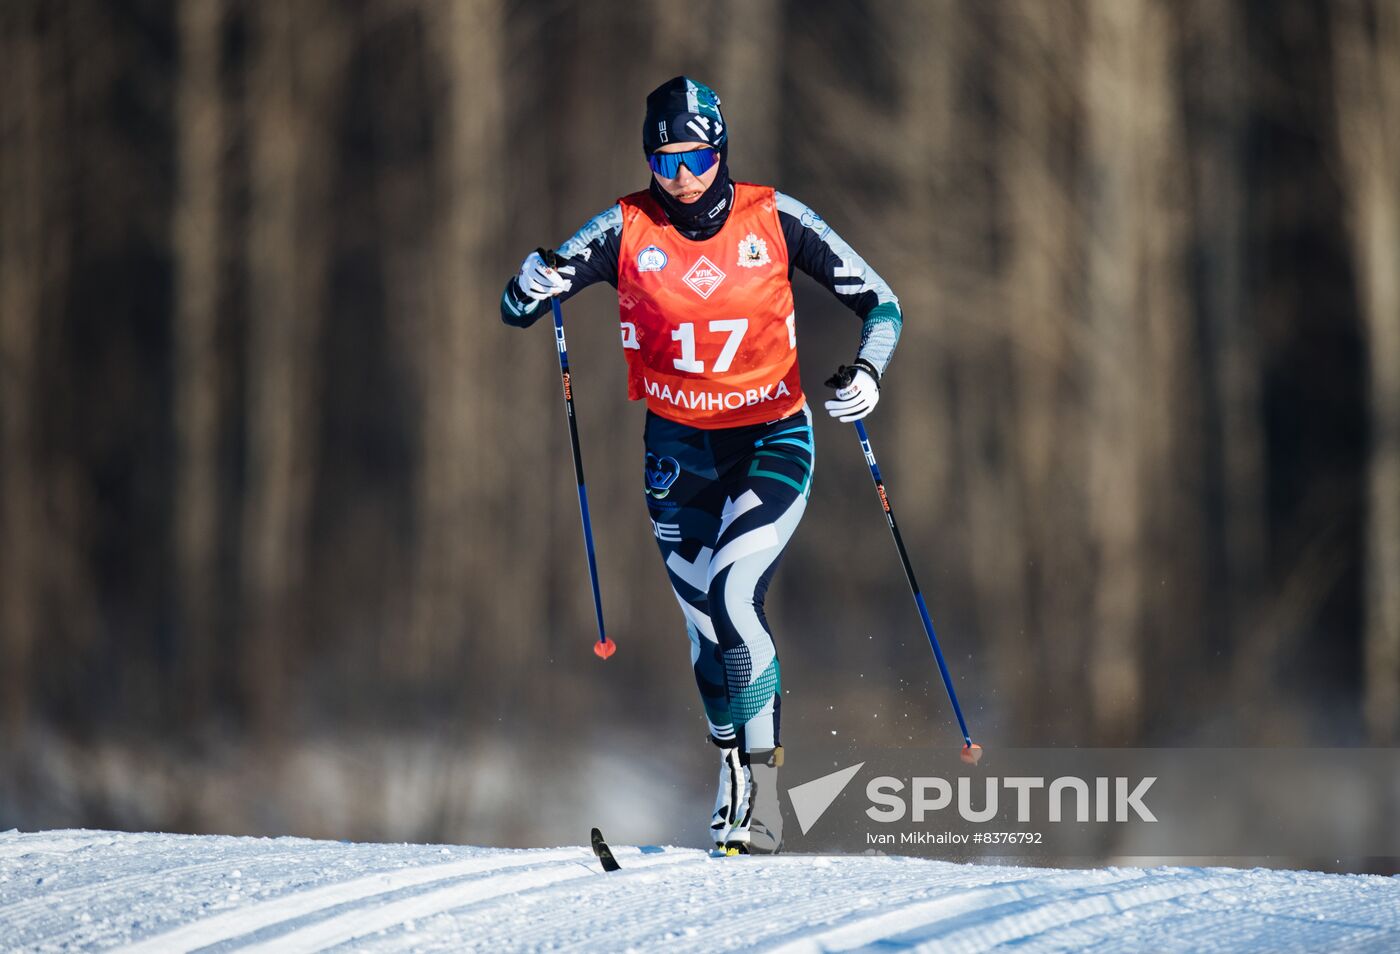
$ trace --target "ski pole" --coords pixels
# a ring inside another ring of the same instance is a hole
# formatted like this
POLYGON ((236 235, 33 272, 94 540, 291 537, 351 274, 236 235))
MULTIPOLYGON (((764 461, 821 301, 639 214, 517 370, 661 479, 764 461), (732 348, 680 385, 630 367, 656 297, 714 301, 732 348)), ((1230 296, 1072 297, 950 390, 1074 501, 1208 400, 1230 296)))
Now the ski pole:
POLYGON ((857 420, 853 423, 885 514, 926 633, 963 736, 965 744, 960 754, 963 761, 973 765, 981 758, 982 746, 973 743, 963 714, 923 596, 917 582, 896 522, 882 478, 865 429, 861 421, 857 420))
MULTIPOLYGON (((615 652, 616 646, 613 640, 605 635, 602 607, 587 494, 573 398, 561 307, 557 296, 551 298, 555 335, 575 468, 583 530, 599 637, 593 648, 595 654, 605 660, 615 652)), ((540 253, 551 268, 557 268, 559 260, 556 253, 541 248, 540 253)))

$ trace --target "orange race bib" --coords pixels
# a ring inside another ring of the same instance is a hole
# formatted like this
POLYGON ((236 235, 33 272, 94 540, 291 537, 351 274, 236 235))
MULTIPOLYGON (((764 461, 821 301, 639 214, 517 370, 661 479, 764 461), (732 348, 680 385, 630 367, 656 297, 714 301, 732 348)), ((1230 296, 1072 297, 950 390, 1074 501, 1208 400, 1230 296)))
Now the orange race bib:
POLYGON ((646 399, 649 409, 662 417, 696 427, 711 429, 762 423, 791 415, 804 404, 797 360, 793 298, 788 275, 789 264, 772 188, 735 182, 734 204, 722 229, 707 241, 692 241, 679 234, 646 190, 619 199, 623 218, 619 256, 618 289, 622 342, 629 370, 629 399, 646 399))

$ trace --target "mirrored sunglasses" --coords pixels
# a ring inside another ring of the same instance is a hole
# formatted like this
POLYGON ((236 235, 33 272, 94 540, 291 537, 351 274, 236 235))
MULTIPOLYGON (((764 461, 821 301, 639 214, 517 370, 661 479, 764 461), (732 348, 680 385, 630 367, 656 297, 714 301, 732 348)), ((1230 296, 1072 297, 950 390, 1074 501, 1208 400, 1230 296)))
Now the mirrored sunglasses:
POLYGON ((719 152, 710 146, 697 149, 683 152, 663 153, 653 153, 648 158, 648 163, 653 172, 667 179, 674 179, 683 165, 694 175, 698 177, 702 175, 719 161, 719 152))

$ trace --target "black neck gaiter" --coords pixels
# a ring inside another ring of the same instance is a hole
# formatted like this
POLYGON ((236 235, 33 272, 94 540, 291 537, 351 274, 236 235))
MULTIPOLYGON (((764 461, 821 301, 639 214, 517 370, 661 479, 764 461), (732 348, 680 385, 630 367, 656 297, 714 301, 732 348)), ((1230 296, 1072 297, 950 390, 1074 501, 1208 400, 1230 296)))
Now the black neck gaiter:
POLYGON ((662 207, 671 223, 686 237, 693 240, 704 240, 714 236, 722 227, 728 216, 732 203, 731 185, 726 162, 722 156, 715 179, 702 195, 694 203, 682 203, 663 190, 653 175, 650 185, 650 193, 662 207))

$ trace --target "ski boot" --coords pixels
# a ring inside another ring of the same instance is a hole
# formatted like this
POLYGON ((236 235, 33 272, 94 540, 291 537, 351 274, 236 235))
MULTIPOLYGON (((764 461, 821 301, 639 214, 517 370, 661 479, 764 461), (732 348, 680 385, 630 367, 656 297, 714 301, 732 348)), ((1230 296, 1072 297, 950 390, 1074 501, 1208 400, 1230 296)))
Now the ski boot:
POLYGON ((782 824, 777 791, 777 768, 782 762, 782 747, 749 753, 739 750, 736 740, 718 740, 711 736, 710 741, 721 748, 722 757, 716 801, 710 824, 710 834, 717 854, 776 854, 781 848, 782 824))
POLYGON ((715 846, 715 853, 721 855, 748 854, 750 835, 752 775, 747 755, 739 749, 736 739, 719 740, 709 735, 709 740, 721 749, 721 761, 716 800, 710 823, 710 837, 715 846))

